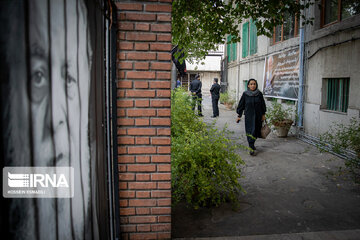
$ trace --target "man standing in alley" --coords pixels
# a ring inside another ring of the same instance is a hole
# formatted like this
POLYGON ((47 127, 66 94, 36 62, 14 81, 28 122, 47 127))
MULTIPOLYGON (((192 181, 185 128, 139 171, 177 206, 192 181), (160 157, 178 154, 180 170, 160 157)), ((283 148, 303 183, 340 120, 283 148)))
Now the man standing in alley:
POLYGON ((218 117, 219 116, 219 112, 218 103, 220 96, 220 90, 221 88, 219 84, 218 83, 218 78, 214 78, 214 81, 212 86, 210 90, 212 99, 212 104, 213 114, 212 118, 218 117))
POLYGON ((202 109, 201 105, 202 101, 202 92, 201 94, 202 83, 201 83, 199 74, 198 73, 195 77, 195 79, 191 82, 190 86, 190 90, 192 94, 193 100, 193 104, 192 108, 194 112, 196 104, 198 105, 198 115, 202 117, 202 109))

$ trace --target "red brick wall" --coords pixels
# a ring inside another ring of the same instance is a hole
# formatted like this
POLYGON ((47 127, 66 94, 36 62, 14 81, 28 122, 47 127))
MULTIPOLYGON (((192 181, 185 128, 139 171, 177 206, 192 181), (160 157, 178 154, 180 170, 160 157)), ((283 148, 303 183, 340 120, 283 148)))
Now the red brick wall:
POLYGON ((118 80, 117 84, 118 128, 118 141, 119 185, 121 228, 123 239, 171 239, 171 181, 170 148, 170 116, 171 40, 171 0, 149 0, 147 1, 122 1, 117 3, 119 20, 118 25, 120 30, 118 34, 118 80))

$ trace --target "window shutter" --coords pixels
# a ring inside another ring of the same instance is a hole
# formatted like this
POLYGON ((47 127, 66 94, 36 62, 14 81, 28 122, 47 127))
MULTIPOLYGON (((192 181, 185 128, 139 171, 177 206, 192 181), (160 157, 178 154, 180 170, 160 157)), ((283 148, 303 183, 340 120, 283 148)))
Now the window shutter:
POLYGON ((247 22, 243 24, 242 39, 242 56, 244 59, 247 55, 248 57, 248 41, 249 41, 248 37, 249 27, 249 22, 247 22))
POLYGON ((256 53, 257 53, 257 29, 255 23, 255 21, 251 20, 250 25, 250 55, 252 55, 256 53))
POLYGON ((344 79, 344 99, 343 112, 347 112, 348 106, 349 95, 349 91, 350 79, 344 79))
POLYGON ((247 91, 248 80, 245 80, 243 81, 244 85, 244 91, 247 91))
POLYGON ((237 60, 237 43, 236 42, 232 44, 232 60, 235 61, 237 60))
POLYGON ((227 52, 228 62, 232 61, 231 60, 231 42, 230 44, 231 39, 231 35, 228 35, 227 40, 227 52))
POLYGON ((327 79, 327 109, 334 111, 348 112, 347 111, 348 107, 349 89, 349 78, 337 79, 339 78, 334 78, 332 79, 327 79))

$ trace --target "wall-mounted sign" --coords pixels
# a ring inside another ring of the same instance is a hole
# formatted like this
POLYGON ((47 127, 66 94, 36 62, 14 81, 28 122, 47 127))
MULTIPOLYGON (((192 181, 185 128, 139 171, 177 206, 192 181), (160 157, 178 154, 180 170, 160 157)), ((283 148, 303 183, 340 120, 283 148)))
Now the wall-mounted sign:
POLYGON ((264 82, 264 87, 263 92, 265 96, 270 97, 281 98, 288 99, 297 100, 298 96, 299 82, 299 48, 298 48, 267 56, 265 61, 264 82))

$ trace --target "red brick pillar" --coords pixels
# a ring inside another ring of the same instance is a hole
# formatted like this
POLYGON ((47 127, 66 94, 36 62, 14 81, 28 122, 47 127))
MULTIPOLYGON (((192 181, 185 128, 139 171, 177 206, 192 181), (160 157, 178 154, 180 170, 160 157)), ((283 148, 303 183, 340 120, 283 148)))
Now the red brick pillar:
POLYGON ((171 181, 170 148, 170 118, 171 38, 171 0, 149 0, 147 1, 122 1, 117 3, 119 24, 118 47, 118 99, 117 103, 118 109, 118 146, 120 212, 122 237, 126 239, 171 239, 171 181))

